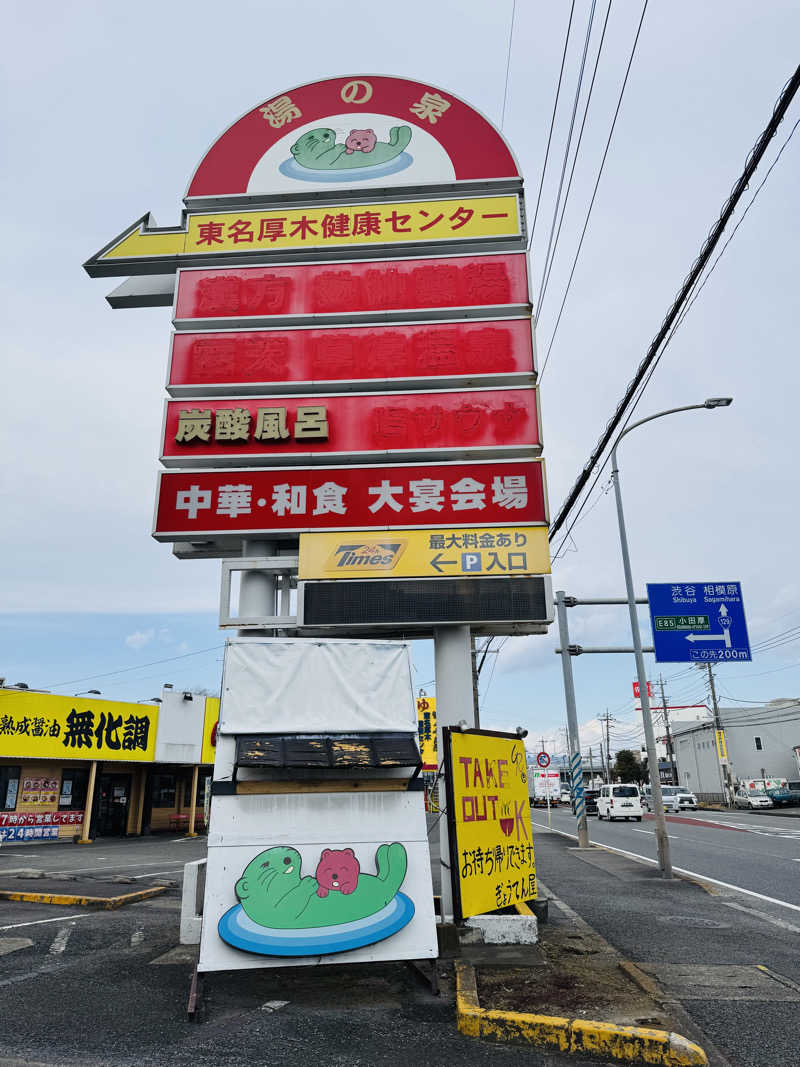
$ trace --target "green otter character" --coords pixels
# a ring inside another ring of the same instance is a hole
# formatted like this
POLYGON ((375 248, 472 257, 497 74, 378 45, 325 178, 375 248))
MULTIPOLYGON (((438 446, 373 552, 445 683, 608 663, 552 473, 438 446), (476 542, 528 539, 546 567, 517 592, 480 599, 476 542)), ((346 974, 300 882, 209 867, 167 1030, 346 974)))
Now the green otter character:
POLYGON ((319 884, 315 877, 301 875, 302 858, 296 849, 289 847, 273 847, 259 854, 247 866, 235 887, 236 895, 249 918, 263 927, 283 929, 299 929, 325 927, 361 919, 376 913, 392 900, 403 882, 407 868, 407 855, 403 845, 396 842, 391 844, 381 844, 376 853, 376 875, 359 874, 356 888, 348 894, 333 892, 323 898, 317 895, 319 884))
POLYGON ((344 170, 374 166, 388 162, 402 153, 411 140, 412 132, 409 126, 391 127, 388 143, 377 141, 369 151, 362 149, 354 151, 345 143, 336 144, 336 134, 333 129, 319 128, 306 132, 292 145, 290 150, 297 164, 306 168, 320 170, 344 170))

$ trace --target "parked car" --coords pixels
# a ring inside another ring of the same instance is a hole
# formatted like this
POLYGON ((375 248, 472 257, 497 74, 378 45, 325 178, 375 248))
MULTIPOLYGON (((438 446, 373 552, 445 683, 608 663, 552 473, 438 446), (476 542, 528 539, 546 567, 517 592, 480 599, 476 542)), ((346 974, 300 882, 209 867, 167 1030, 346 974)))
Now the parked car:
POLYGON ((760 808, 770 808, 774 806, 772 800, 763 790, 752 790, 740 788, 734 793, 734 805, 738 808, 745 808, 753 810, 760 808))
POLYGON ((622 783, 602 786, 597 802, 598 819, 606 818, 610 821, 617 819, 625 819, 632 818, 638 821, 642 821, 642 809, 641 798, 638 786, 632 783, 622 783))
MULTIPOLYGON (((676 812, 683 810, 697 810, 698 802, 695 794, 679 786, 662 785, 661 789, 663 802, 665 811, 676 812)), ((652 790, 650 786, 645 786, 643 790, 642 803, 647 811, 653 811, 652 790)))
MULTIPOLYGON (((584 791, 586 815, 597 815, 598 811, 597 802, 600 793, 600 789, 588 789, 584 791)), ((572 813, 576 814, 576 806, 573 798, 572 803, 572 813)))

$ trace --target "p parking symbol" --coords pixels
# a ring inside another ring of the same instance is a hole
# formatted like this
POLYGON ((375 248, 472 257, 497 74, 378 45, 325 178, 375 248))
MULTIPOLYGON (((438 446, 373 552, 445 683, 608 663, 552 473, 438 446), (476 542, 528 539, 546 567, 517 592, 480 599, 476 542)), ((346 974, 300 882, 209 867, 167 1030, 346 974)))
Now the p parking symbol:
POLYGON ((481 553, 477 552, 461 553, 462 572, 478 572, 482 570, 482 558, 481 553))

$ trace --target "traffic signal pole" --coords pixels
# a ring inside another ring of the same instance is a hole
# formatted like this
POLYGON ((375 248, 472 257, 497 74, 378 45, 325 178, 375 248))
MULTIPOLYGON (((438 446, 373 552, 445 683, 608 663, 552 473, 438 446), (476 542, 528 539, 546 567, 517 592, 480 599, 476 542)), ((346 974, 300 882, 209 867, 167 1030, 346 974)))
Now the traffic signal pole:
POLYGON ((589 848, 589 840, 583 779, 583 771, 571 658, 569 650, 569 639, 566 597, 564 591, 556 591, 556 605, 559 630, 560 648, 565 694, 571 781, 577 823, 579 848, 589 848))

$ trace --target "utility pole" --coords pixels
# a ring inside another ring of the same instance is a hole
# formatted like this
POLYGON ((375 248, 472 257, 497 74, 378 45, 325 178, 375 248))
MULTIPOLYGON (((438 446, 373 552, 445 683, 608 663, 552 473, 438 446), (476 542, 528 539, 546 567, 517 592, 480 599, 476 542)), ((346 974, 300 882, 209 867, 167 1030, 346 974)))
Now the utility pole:
POLYGON ((610 723, 617 721, 609 713, 607 708, 605 715, 599 717, 599 721, 605 722, 605 732, 606 744, 605 748, 606 754, 606 763, 608 772, 607 781, 609 785, 611 781, 611 764, 610 741, 610 723))
POLYGON ((592 746, 589 746, 589 755, 590 777, 590 787, 593 788, 594 782, 594 772, 593 761, 592 746))
POLYGON ((475 636, 471 634, 471 653, 472 675, 473 705, 475 725, 478 729, 480 725, 479 716, 479 670, 477 660, 477 649, 475 636))
POLYGON ((664 682, 663 677, 659 674, 659 683, 661 692, 662 706, 666 735, 667 753, 670 766, 670 778, 673 785, 678 784, 677 779, 677 774, 673 750, 672 738, 670 729, 668 709, 665 694, 664 682))
POLYGON ((732 806, 734 791, 731 769, 729 762, 722 763, 721 748, 719 735, 723 733, 723 728, 719 711, 715 686, 715 681, 711 664, 706 664, 712 702, 716 736, 715 741, 720 767, 720 773, 723 786, 723 795, 726 806, 732 806), (727 785, 727 796, 725 789, 727 785))
POLYGON ((601 774, 604 784, 608 784, 609 780, 606 771, 606 762, 604 756, 604 748, 602 739, 599 744, 599 753, 601 768, 601 774))

